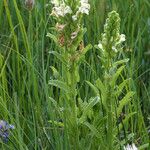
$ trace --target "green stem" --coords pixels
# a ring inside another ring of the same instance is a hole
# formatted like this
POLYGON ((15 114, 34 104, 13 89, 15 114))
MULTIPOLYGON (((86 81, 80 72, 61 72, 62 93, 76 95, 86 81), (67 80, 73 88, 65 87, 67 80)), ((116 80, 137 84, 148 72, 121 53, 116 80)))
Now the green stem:
POLYGON ((70 74, 71 80, 70 84, 71 92, 70 98, 71 104, 72 115, 73 121, 72 131, 74 136, 72 140, 73 141, 73 145, 76 147, 73 147, 77 150, 79 149, 79 135, 78 130, 77 115, 77 110, 76 99, 77 93, 76 95, 77 91, 76 93, 77 88, 76 90, 77 82, 76 77, 75 75, 77 67, 76 66, 75 62, 72 62, 70 70, 70 74))

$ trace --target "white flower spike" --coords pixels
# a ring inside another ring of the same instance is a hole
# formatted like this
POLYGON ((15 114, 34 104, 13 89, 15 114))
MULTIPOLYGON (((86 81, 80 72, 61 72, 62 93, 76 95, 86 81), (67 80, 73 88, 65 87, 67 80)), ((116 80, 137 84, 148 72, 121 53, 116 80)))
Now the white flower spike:
POLYGON ((63 17, 67 14, 71 14, 72 12, 71 8, 70 7, 70 6, 65 5, 65 3, 58 4, 60 3, 56 0, 54 0, 51 2, 54 6, 52 10, 52 13, 51 14, 57 17, 61 17, 59 16, 63 17))
POLYGON ((121 34, 120 37, 120 43, 125 41, 126 39, 124 34, 121 34))
POLYGON ((138 150, 138 149, 135 145, 134 143, 131 145, 128 144, 126 147, 124 145, 124 150, 138 150))

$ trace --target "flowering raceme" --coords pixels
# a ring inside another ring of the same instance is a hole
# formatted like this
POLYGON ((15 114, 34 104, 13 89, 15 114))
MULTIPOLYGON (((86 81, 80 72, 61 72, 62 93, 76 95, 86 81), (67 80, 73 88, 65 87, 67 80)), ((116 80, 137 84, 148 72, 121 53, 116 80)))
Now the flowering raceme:
MULTIPOLYGON (((52 0, 51 2, 54 6, 52 9, 52 15, 56 16, 57 17, 61 17, 59 16, 63 17, 67 14, 72 14, 73 12, 70 6, 67 5, 64 1, 60 0, 52 0)), ((72 15, 72 18, 74 21, 77 20, 77 19, 80 14, 84 14, 89 15, 90 5, 88 2, 88 0, 80 0, 79 3, 79 7, 77 4, 77 12, 76 10, 75 14, 72 15)))
POLYGON ((60 4, 56 1, 57 2, 52 1, 52 3, 54 6, 52 10, 52 15, 56 16, 57 17, 61 16, 62 17, 63 17, 67 14, 71 14, 72 12, 71 8, 68 6, 64 4, 66 3, 62 3, 59 5, 60 4))
POLYGON ((78 44, 74 47, 78 47, 80 43, 77 42, 78 37, 83 34, 83 26, 81 25, 82 19, 83 14, 89 15, 90 5, 88 2, 88 0, 76 0, 73 4, 71 1, 67 0, 66 1, 62 0, 52 0, 51 3, 53 6, 51 15, 54 16, 57 22, 55 27, 56 27, 57 36, 56 37, 58 45, 62 47, 66 46, 67 48, 72 49, 71 46, 71 45, 78 44))
POLYGON ((80 5, 75 15, 72 16, 73 21, 76 21, 79 15, 80 14, 84 14, 89 15, 90 7, 90 3, 89 5, 88 0, 80 0, 80 5))
POLYGON ((102 51, 106 51, 106 52, 111 54, 112 55, 113 55, 118 52, 118 50, 122 49, 121 48, 121 44, 127 39, 125 39, 125 35, 119 33, 120 29, 120 22, 119 13, 118 15, 115 11, 111 11, 113 12, 109 13, 109 16, 104 26, 104 33, 102 35, 102 39, 103 40, 99 41, 98 48, 102 50, 102 51))

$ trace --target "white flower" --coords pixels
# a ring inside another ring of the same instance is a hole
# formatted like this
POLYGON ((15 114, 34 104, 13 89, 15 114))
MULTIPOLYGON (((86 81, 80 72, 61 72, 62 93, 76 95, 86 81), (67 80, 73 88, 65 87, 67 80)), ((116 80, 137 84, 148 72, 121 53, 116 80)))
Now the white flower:
POLYGON ((54 16, 58 17, 60 16, 63 17, 67 14, 71 14, 72 12, 71 8, 68 6, 67 6, 63 3, 63 4, 58 5, 60 6, 54 6, 52 10, 52 15, 56 15, 54 16))
POLYGON ((76 21, 77 19, 77 15, 73 15, 72 17, 73 21, 76 21))
POLYGON ((73 13, 72 12, 71 8, 68 6, 67 5, 64 9, 64 15, 69 14, 73 13))
POLYGON ((79 8, 77 12, 77 14, 80 13, 89 15, 90 5, 88 2, 88 0, 81 0, 80 2, 81 6, 79 8))
POLYGON ((57 0, 51 0, 51 4, 55 5, 53 6, 58 6, 59 5, 59 1, 57 0))
POLYGON ((124 145, 124 150, 138 150, 138 149, 135 145, 134 143, 131 145, 128 144, 126 147, 124 145))
POLYGON ((101 49, 103 49, 103 46, 101 42, 99 42, 98 47, 101 49))
POLYGON ((125 35, 123 34, 120 35, 120 41, 119 39, 120 43, 121 43, 125 41, 126 39, 125 40, 125 35))
POLYGON ((88 3, 88 0, 81 0, 80 3, 88 3))
POLYGON ((118 52, 115 46, 112 46, 112 50, 117 53, 118 52))

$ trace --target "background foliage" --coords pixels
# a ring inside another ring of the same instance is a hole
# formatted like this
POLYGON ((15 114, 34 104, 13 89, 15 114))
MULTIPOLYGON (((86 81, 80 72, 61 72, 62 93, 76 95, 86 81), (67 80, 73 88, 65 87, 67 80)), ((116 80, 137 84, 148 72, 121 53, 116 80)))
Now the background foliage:
MULTIPOLYGON (((29 11, 22 0, 2 0, 0 3, 0 81, 0 118, 4 120, 8 120, 16 126, 16 129, 12 136, 10 144, 1 144, 4 149, 14 149, 15 146, 18 150, 31 149, 57 149, 59 150, 64 146, 63 143, 67 144, 67 138, 63 139, 59 136, 63 134, 61 126, 55 125, 51 126, 50 120, 59 120, 56 102, 48 97, 52 97, 56 100, 60 99, 60 93, 59 89, 48 85, 48 81, 54 78, 51 66, 55 66, 58 70, 61 66, 57 58, 50 54, 51 51, 57 50, 55 43, 45 36, 55 24, 55 21, 50 17, 51 7, 48 0, 37 0, 33 10, 29 11)), ((129 123, 130 128, 129 139, 136 139, 135 143, 140 143, 144 147, 149 141, 148 133, 150 120, 150 59, 150 4, 149 0, 90 0, 91 10, 90 15, 84 18, 84 24, 87 29, 87 31, 84 37, 85 44, 90 43, 93 45, 97 44, 103 31, 103 26, 108 13, 112 10, 116 10, 120 14, 121 22, 121 33, 125 33, 127 41, 125 46, 127 50, 124 54, 124 57, 131 58, 127 66, 127 70, 125 74, 127 78, 133 78, 130 82, 130 88, 135 92, 133 104, 136 114, 129 123)), ((83 100, 88 99, 93 96, 93 92, 90 87, 84 82, 89 80, 92 84, 97 79, 97 75, 101 77, 101 65, 99 60, 97 50, 94 48, 86 54, 86 60, 80 65, 80 75, 81 81, 78 87, 78 93, 83 100)))

